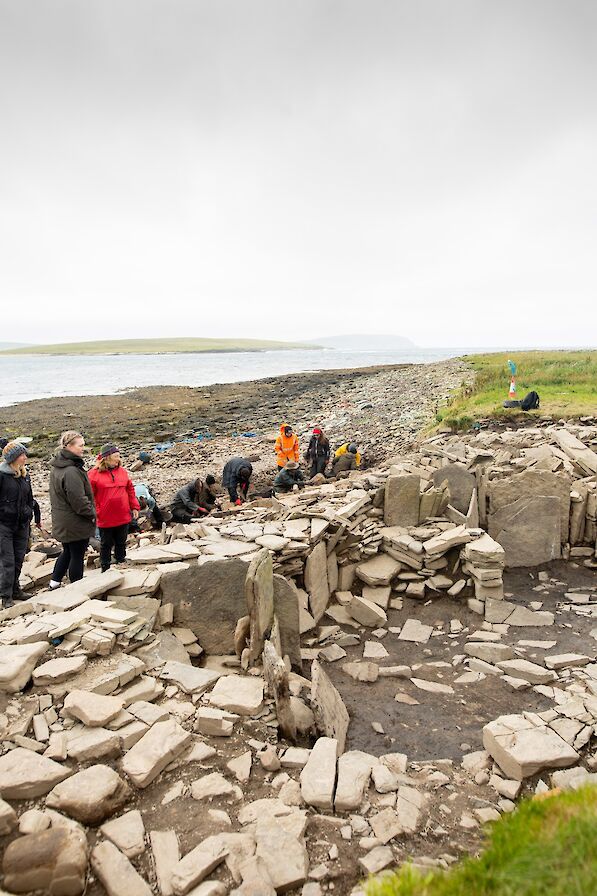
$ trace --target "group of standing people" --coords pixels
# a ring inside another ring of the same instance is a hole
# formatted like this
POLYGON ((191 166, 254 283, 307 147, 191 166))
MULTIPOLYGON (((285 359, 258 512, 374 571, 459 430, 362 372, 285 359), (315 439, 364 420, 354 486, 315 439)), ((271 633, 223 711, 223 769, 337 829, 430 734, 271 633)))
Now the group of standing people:
MULTIPOLYGON (((116 562, 123 562, 126 556, 126 539, 130 522, 138 517, 140 506, 130 476, 122 466, 118 448, 112 442, 102 446, 94 468, 88 474, 84 465, 85 440, 80 432, 66 431, 60 438, 58 451, 50 463, 50 482, 49 487, 53 535, 63 548, 55 563, 49 588, 58 588, 67 572, 71 583, 83 578, 85 552, 98 527, 100 536, 100 559, 102 572, 110 568, 113 554, 116 562)), ((3 449, 3 461, 0 467, 0 596, 4 609, 14 605, 14 600, 24 598, 18 582, 29 541, 32 518, 41 526, 39 507, 33 497, 30 478, 26 467, 27 449, 18 442, 8 442, 3 449)))
MULTIPOLYGON (((305 480, 299 465, 300 454, 299 439, 289 423, 282 423, 275 445, 278 470, 274 483, 274 491, 288 492, 296 486, 300 488, 304 486, 305 480)), ((322 428, 314 427, 304 456, 310 478, 320 475, 326 475, 331 456, 331 445, 322 428)), ((348 472, 360 466, 361 457, 356 444, 347 442, 342 445, 335 451, 329 475, 336 476, 342 472, 348 472)))
MULTIPOLYGON (((126 541, 130 528, 137 529, 139 513, 150 513, 154 524, 161 525, 163 516, 149 487, 143 484, 134 485, 122 462, 118 447, 113 442, 103 445, 97 457, 95 465, 88 473, 84 466, 85 440, 80 432, 68 431, 61 434, 58 450, 50 464, 50 497, 53 537, 61 543, 62 549, 55 563, 49 588, 59 588, 67 572, 71 583, 83 578, 86 551, 92 538, 99 529, 101 570, 109 570, 113 556, 117 564, 126 560, 126 541)), ((19 578, 28 548, 32 521, 41 528, 40 508, 33 495, 30 477, 26 467, 27 449, 20 442, 4 440, 0 442, 2 457, 0 465, 0 598, 4 609, 23 597, 19 584, 19 578)), ((217 484, 213 474, 198 478, 179 489, 171 504, 172 520, 188 524, 210 513, 217 503, 217 484)), ((273 484, 273 492, 287 492, 306 484, 300 466, 299 439, 289 424, 283 423, 275 443, 278 471, 273 484)), ((232 503, 237 506, 247 500, 253 469, 249 459, 234 456, 224 465, 222 481, 232 503)), ((314 427, 304 456, 311 477, 325 473, 331 458, 330 442, 320 427, 314 427)), ((355 443, 345 443, 335 451, 331 469, 332 475, 358 468, 361 459, 355 443)))

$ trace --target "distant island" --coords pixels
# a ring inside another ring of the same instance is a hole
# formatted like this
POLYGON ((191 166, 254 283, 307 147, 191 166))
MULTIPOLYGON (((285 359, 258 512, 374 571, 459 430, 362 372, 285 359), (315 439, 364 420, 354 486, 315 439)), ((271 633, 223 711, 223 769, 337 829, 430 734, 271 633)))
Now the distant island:
POLYGON ((312 347, 321 347, 347 351, 383 351, 416 350, 417 346, 408 338, 395 335, 351 334, 320 338, 310 343, 312 347))
POLYGON ((8 342, 0 342, 0 352, 2 351, 19 349, 25 347, 30 344, 26 343, 8 342))
POLYGON ((0 351, 1 355, 91 355, 114 354, 141 354, 235 352, 260 352, 278 350, 313 350, 322 347, 313 343, 296 343, 268 340, 200 338, 166 338, 115 340, 39 345, 30 345, 23 347, 13 347, 0 351))

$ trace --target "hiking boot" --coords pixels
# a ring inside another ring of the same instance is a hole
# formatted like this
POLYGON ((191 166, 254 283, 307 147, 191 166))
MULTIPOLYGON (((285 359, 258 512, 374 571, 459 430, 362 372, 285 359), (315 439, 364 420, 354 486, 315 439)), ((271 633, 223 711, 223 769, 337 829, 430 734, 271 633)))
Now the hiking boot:
POLYGON ((13 589, 12 599, 21 601, 26 599, 26 596, 19 586, 18 586, 13 589))
POLYGON ((2 609, 8 609, 14 606, 15 606, 14 601, 10 596, 1 597, 2 609))

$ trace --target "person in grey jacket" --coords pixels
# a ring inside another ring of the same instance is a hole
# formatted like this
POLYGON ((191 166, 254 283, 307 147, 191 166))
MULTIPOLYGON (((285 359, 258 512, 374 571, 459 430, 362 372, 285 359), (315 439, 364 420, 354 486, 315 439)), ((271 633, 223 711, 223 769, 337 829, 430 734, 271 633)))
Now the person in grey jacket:
POLYGON ((96 527, 96 513, 92 490, 84 465, 83 456, 85 448, 85 440, 79 432, 67 431, 61 436, 57 453, 51 462, 50 481, 50 495, 53 537, 62 543, 62 552, 56 560, 50 584, 51 589, 59 587, 63 578, 67 571, 71 583, 80 580, 83 576, 85 552, 96 527))

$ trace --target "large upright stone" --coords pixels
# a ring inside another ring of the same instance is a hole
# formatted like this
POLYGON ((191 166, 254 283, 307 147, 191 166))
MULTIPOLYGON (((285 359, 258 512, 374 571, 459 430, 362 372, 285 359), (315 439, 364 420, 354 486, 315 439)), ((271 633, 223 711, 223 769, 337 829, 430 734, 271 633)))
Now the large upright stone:
POLYGON ((311 700, 318 730, 336 741, 339 754, 343 753, 350 719, 347 709, 338 691, 332 683, 319 662, 315 660, 312 665, 312 685, 311 700))
POLYGON ((432 478, 434 485, 441 486, 444 481, 447 481, 450 494, 450 504, 463 514, 467 514, 473 492, 476 486, 476 479, 474 475, 469 472, 463 464, 459 463, 451 463, 441 468, 434 471, 432 478))
POLYGON ((272 556, 268 549, 263 548, 251 562, 248 569, 244 586, 245 592, 245 599, 250 618, 250 630, 249 663, 254 663, 260 657, 266 636, 272 626, 274 611, 274 590, 272 556))
POLYGON ((14 693, 21 690, 29 680, 41 656, 48 650, 49 646, 48 642, 36 642, 31 644, 7 645, 0 647, 0 691, 14 693))
POLYGON ((0 793, 4 799, 29 799, 45 795, 57 784, 73 773, 72 769, 22 747, 18 747, 0 757, 0 793))
POLYGON ((507 505, 515 502, 520 499, 541 496, 554 496, 558 498, 560 503, 561 535, 562 542, 566 542, 568 538, 571 499, 570 501, 571 480, 570 476, 564 473, 555 473, 545 470, 534 470, 530 469, 501 480, 491 480, 488 486, 489 506, 490 513, 494 514, 507 505))
POLYGON ((534 566, 549 562, 560 557, 561 549, 561 506, 559 497, 536 496, 527 498, 523 497, 502 507, 498 512, 489 515, 488 523, 489 535, 503 546, 506 556, 506 568, 534 566))
POLYGON ((305 586, 309 594, 309 602, 312 616, 317 623, 324 614, 328 604, 330 595, 328 579, 328 568, 325 542, 321 541, 314 548, 308 557, 305 566, 305 586))
POLYGON ((335 811, 349 811, 357 809, 361 804, 368 786, 372 770, 379 760, 363 751, 350 751, 341 755, 338 760, 338 777, 335 798, 335 811))
POLYGON ((386 526, 417 526, 419 522, 420 484, 420 477, 415 474, 403 474, 401 475, 390 475, 386 481, 384 505, 384 520, 386 526))
POLYGON ((333 809, 333 801, 336 778, 336 768, 338 749, 338 743, 334 738, 320 737, 314 744, 309 758, 300 775, 301 793, 304 800, 307 804, 318 808, 333 809))
POLYGON ((274 586, 274 613, 278 626, 282 656, 287 655, 293 668, 302 671, 302 664, 300 638, 300 630, 299 593, 294 583, 281 575, 275 574, 273 578, 274 586))
POLYGON ((207 654, 234 654, 234 633, 238 620, 247 614, 247 609, 244 591, 248 563, 236 558, 210 560, 200 565, 190 564, 188 568, 162 572, 161 582, 162 602, 174 604, 174 618, 176 625, 191 629, 197 637, 200 644, 207 654))

